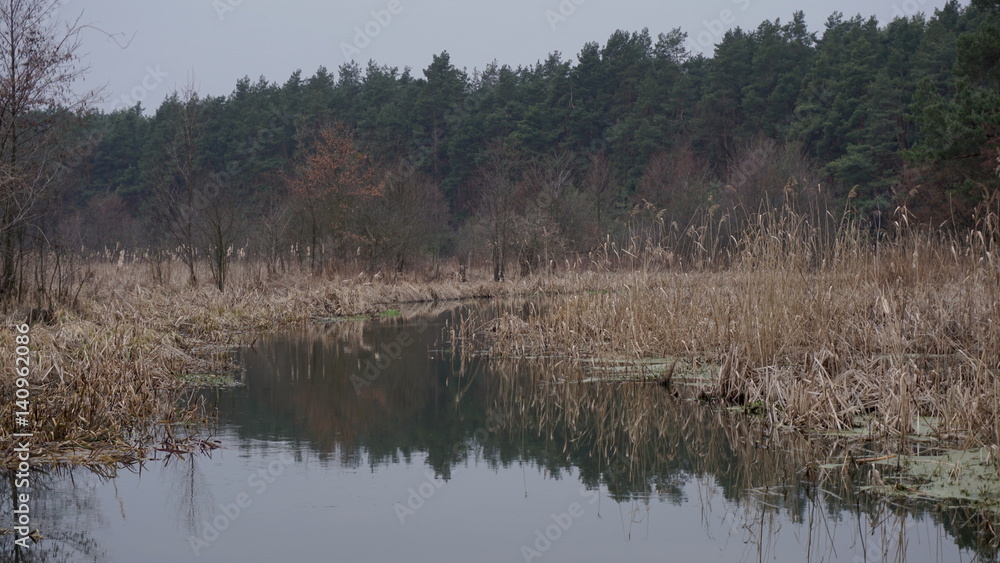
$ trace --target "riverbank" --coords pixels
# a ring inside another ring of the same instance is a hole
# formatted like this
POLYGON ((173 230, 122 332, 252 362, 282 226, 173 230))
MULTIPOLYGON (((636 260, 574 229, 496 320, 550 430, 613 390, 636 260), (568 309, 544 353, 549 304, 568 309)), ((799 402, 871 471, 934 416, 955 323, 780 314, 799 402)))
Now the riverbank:
MULTIPOLYGON (((306 323, 383 313, 405 303, 544 295, 530 303, 495 300, 488 318, 466 317, 453 327, 453 336, 494 357, 558 359, 581 363, 571 383, 632 379, 666 386, 677 392, 764 420, 768 426, 818 437, 836 434, 857 444, 847 451, 851 459, 886 461, 927 447, 976 449, 980 461, 1000 443, 1000 266, 995 259, 996 230, 974 231, 965 236, 913 233, 873 238, 862 232, 842 230, 832 237, 785 218, 780 223, 758 223, 728 248, 690 260, 661 247, 605 249, 584 266, 495 284, 482 273, 470 281, 381 280, 378 276, 331 278, 295 272, 265 277, 259 265, 238 264, 225 293, 209 285, 189 286, 182 271, 155 281, 147 264, 118 262, 91 264, 75 305, 56 309, 51 323, 30 326, 31 449, 34 460, 95 465, 139 460, 155 442, 155 427, 198 419, 198 409, 180 400, 187 382, 229 370, 232 349, 252 343, 255 335, 306 323)), ((0 339, 3 349, 16 350, 16 330, 7 330, 0 339)), ((1 392, 9 405, 17 400, 13 376, 1 392)), ((21 429, 11 408, 3 420, 5 430, 21 429)), ((10 467, 19 453, 10 444, 1 460, 10 467)), ((5 373, 14 374, 14 354, 5 357, 5 373)), ((8 326, 22 322, 11 315, 8 326)), ((996 466, 996 455, 984 460, 996 466)))
POLYGON ((893 494, 957 499, 1000 513, 1000 262, 996 258, 998 235, 994 216, 980 229, 963 235, 917 232, 875 237, 860 231, 843 230, 827 238, 793 216, 793 225, 765 218, 737 239, 729 251, 704 268, 638 268, 620 272, 612 290, 548 300, 542 306, 491 311, 491 318, 470 318, 454 330, 456 338, 493 357, 577 365, 568 375, 553 375, 545 384, 562 386, 563 394, 583 393, 581 387, 627 381, 670 388, 673 393, 763 421, 771 430, 800 432, 819 445, 814 471, 862 467, 873 489, 893 494), (821 444, 832 436, 848 447, 826 453, 821 444))
MULTIPOLYGON (((204 375, 223 373, 232 368, 229 355, 236 347, 251 344, 256 335, 307 323, 361 315, 372 316, 408 303, 576 291, 578 287, 607 286, 613 279, 602 274, 576 274, 565 277, 526 278, 511 282, 394 280, 389 282, 366 276, 334 280, 297 272, 265 277, 255 265, 237 265, 226 292, 220 292, 209 284, 190 286, 181 272, 155 281, 148 266, 140 262, 86 263, 86 280, 74 305, 55 307, 50 321, 27 324, 28 392, 28 409, 5 408, 1 419, 5 434, 30 434, 31 457, 37 463, 67 463, 99 466, 141 460, 158 439, 156 427, 199 420, 197 406, 184 400, 186 382, 204 381, 204 375)), ((26 311, 17 311, 6 318, 7 329, 0 336, 0 349, 9 351, 2 359, 4 376, 0 399, 8 406, 18 401, 15 370, 18 330, 25 323, 26 311)), ((13 440, 7 440, 0 465, 15 467, 19 459, 13 440)))

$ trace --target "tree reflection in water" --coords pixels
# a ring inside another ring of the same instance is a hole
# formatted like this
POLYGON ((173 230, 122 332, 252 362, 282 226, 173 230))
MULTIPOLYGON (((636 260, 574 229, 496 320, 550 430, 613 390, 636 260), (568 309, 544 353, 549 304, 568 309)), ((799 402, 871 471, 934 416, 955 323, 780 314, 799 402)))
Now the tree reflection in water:
MULTIPOLYGON (((864 492, 868 470, 849 463, 841 469, 823 469, 824 463, 846 451, 834 438, 820 446, 792 433, 776 431, 756 417, 736 415, 677 397, 666 387, 642 383, 584 383, 578 366, 564 359, 506 360, 456 353, 446 346, 446 324, 463 311, 490 309, 472 305, 414 309, 385 319, 342 322, 262 338, 242 353, 244 387, 205 391, 206 405, 218 411, 218 426, 209 429, 213 434, 230 436, 228 445, 240 458, 264 455, 279 444, 300 459, 328 468, 376 468, 424 459, 439 480, 450 481, 454 468, 467 465, 494 469, 530 465, 554 479, 574 478, 600 493, 599 512, 621 520, 626 541, 648 537, 665 523, 653 520, 659 502, 682 506, 700 516, 708 539, 720 545, 742 542, 746 559, 766 561, 797 548, 795 558, 816 561, 860 557, 869 561, 906 560, 908 549, 929 537, 949 537, 984 560, 997 559, 992 521, 968 507, 948 507, 921 501, 894 502, 864 492), (378 368, 362 385, 356 381, 370 363, 378 368)), ((91 532, 103 526, 104 513, 94 499, 92 480, 84 479, 68 494, 37 495, 45 540, 29 553, 12 550, 12 535, 0 535, 7 561, 105 560, 104 551, 91 532)), ((191 534, 217 504, 199 469, 203 456, 172 459, 166 469, 172 506, 184 534, 191 534)), ((57 482, 62 488, 83 470, 56 469, 35 479, 38 487, 57 482)), ((10 480, 4 480, 4 498, 10 499, 10 480)))

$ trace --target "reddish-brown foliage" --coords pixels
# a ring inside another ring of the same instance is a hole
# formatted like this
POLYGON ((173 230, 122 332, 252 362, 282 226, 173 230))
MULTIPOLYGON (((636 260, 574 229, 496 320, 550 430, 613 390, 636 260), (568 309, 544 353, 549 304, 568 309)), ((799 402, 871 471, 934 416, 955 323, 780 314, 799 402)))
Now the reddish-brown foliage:
POLYGON ((297 168, 289 183, 289 190, 294 202, 299 205, 308 224, 306 226, 312 247, 317 253, 328 235, 341 238, 350 238, 354 234, 350 220, 366 201, 383 196, 382 185, 376 179, 375 171, 368 157, 356 148, 352 133, 342 123, 320 129, 306 157, 297 168))

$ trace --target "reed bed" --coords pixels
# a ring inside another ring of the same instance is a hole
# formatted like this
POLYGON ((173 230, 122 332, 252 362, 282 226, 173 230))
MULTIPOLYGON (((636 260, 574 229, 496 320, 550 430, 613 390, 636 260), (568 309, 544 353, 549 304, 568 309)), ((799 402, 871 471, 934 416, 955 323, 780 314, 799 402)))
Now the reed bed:
MULTIPOLYGON (((494 355, 678 361, 687 366, 711 366, 715 377, 702 395, 728 404, 761 407, 771 423, 808 430, 847 430, 863 422, 870 436, 893 437, 911 435, 919 424, 932 424, 936 436, 994 445, 1000 437, 1000 265, 995 257, 1000 228, 996 214, 984 215, 977 228, 963 234, 919 231, 908 226, 904 209, 888 234, 868 231, 850 222, 833 223, 828 216, 796 212, 787 207, 746 217, 738 226, 708 212, 702 225, 681 230, 659 226, 651 236, 609 240, 594 252, 538 274, 498 283, 474 276, 468 284, 437 276, 435 281, 375 274, 314 275, 293 269, 281 274, 252 261, 235 261, 226 292, 205 283, 190 285, 185 270, 119 254, 85 261, 72 302, 55 308, 52 323, 32 325, 32 420, 37 457, 105 459, 134 455, 148 441, 151 422, 191 420, 197 411, 179 399, 181 374, 216 373, 228 369, 232 347, 251 343, 256 334, 308 322, 355 315, 372 315, 404 303, 487 297, 536 296, 519 306, 495 302, 489 322, 467 319, 457 331, 494 355)), ((14 405, 13 354, 5 355, 0 401, 14 405)), ((0 422, 7 432, 15 430, 14 409, 4 409, 0 422)), ((2 349, 14 350, 13 330, 0 335, 2 349)), ((27 310, 10 312, 7 325, 23 323, 27 310)), ((5 464, 16 460, 12 445, 1 456, 5 464)))
POLYGON ((882 437, 889 448, 931 425, 931 435, 970 444, 996 445, 1000 439, 1000 266, 996 254, 1000 222, 996 214, 986 214, 972 231, 960 234, 910 228, 903 208, 889 232, 873 232, 847 221, 831 226, 787 207, 754 215, 730 232, 728 243, 707 247, 691 243, 691 237, 703 238, 712 225, 657 242, 633 241, 594 257, 593 268, 617 273, 618 283, 606 292, 576 293, 527 307, 513 306, 489 319, 467 319, 453 332, 456 339, 469 339, 492 356, 620 360, 660 359, 665 366, 679 359, 687 365, 711 365, 716 377, 700 391, 703 398, 760 411, 775 425, 808 431, 854 431, 868 439, 882 437), (683 251, 681 241, 697 251, 683 251))
MULTIPOLYGON (((560 277, 532 277, 504 283, 477 281, 461 284, 451 280, 425 282, 416 277, 383 279, 378 275, 318 276, 297 270, 267 276, 264 266, 249 261, 235 263, 229 286, 222 293, 207 281, 192 286, 180 265, 152 267, 143 257, 129 258, 124 253, 93 258, 82 265, 81 282, 72 303, 54 306, 51 323, 31 323, 31 427, 16 425, 14 352, 16 331, 11 328, 0 333, 0 348, 10 352, 2 357, 3 380, 0 384, 0 401, 9 406, 0 413, 0 425, 7 435, 23 431, 32 432, 32 458, 37 462, 103 465, 139 460, 164 437, 166 425, 196 421, 203 417, 179 375, 226 373, 231 368, 232 349, 252 343, 257 334, 306 323, 377 313, 407 303, 573 291, 583 278, 596 285, 612 283, 610 276, 597 273, 560 277)), ((7 440, 0 464, 15 467, 18 461, 13 440, 7 440)), ((26 322, 28 308, 8 313, 8 328, 26 322)), ((206 266, 202 278, 210 279, 206 266)))

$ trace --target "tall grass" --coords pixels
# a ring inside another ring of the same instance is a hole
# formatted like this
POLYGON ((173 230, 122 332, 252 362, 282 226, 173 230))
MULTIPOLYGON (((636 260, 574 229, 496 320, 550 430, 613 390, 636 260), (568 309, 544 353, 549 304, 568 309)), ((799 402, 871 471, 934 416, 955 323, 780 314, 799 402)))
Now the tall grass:
MULTIPOLYGON (((505 283, 486 281, 461 284, 451 280, 424 281, 417 276, 384 278, 359 271, 317 277, 293 268, 278 274, 264 264, 248 260, 235 262, 224 293, 210 285, 207 265, 199 265, 200 285, 190 286, 187 273, 180 263, 117 251, 80 262, 70 299, 54 306, 52 323, 32 323, 31 428, 17 428, 13 408, 0 410, 0 426, 8 433, 24 430, 33 432, 32 447, 35 460, 96 464, 141 459, 156 433, 155 423, 191 421, 202 415, 184 399, 187 392, 177 376, 188 374, 219 373, 231 369, 231 349, 252 343, 257 334, 305 323, 359 315, 371 315, 405 303, 571 291, 579 284, 576 278, 528 278, 505 283)), ((0 403, 13 407, 16 393, 14 357, 16 331, 9 328, 0 334, 0 350, 9 351, 0 358, 4 375, 0 379, 0 403)), ((36 302, 7 313, 7 327, 22 324, 36 302)), ((17 455, 10 446, 0 457, 0 464, 17 464, 17 455)))
POLYGON ((706 210, 700 225, 649 231, 618 244, 609 241, 593 258, 592 269, 617 272, 618 284, 603 294, 576 294, 547 302, 524 315, 517 309, 498 316, 486 328, 467 323, 466 336, 480 328, 493 355, 560 355, 575 357, 688 359, 693 364, 715 364, 716 378, 702 395, 728 404, 765 406, 767 416, 776 424, 808 430, 846 429, 864 425, 870 436, 899 437, 913 433, 919 424, 932 424, 937 436, 993 444, 1000 438, 1000 266, 995 254, 1000 235, 1000 220, 996 213, 984 213, 969 232, 958 233, 912 227, 906 208, 897 209, 886 230, 873 231, 847 213, 840 220, 816 207, 800 209, 789 189, 784 206, 734 218, 706 210))
MULTIPOLYGON (((809 190, 790 185, 780 206, 749 213, 740 208, 709 207, 689 226, 664 225, 662 213, 647 206, 635 210, 626 234, 609 238, 590 254, 576 256, 543 273, 506 282, 469 281, 431 271, 424 276, 383 276, 359 271, 319 276, 247 260, 236 260, 224 293, 207 283, 189 286, 184 268, 163 258, 117 252, 78 263, 70 299, 55 307, 53 323, 32 326, 34 426, 39 451, 135 451, 151 421, 192 416, 176 406, 179 374, 227 370, 231 347, 251 342, 256 333, 331 317, 370 314, 408 302, 521 295, 560 295, 501 312, 485 326, 466 322, 462 331, 475 333, 494 354, 624 358, 682 358, 692 365, 715 365, 716 378, 704 395, 733 404, 768 405, 767 415, 774 423, 808 429, 847 428, 863 415, 872 435, 895 436, 909 434, 923 415, 933 417, 937 434, 993 443, 1000 439, 1000 321, 1000 264, 995 256, 1000 230, 997 213, 984 213, 970 232, 952 233, 914 228, 904 207, 886 221, 889 229, 873 232, 849 214, 828 213, 809 190)), ((14 404, 13 354, 4 355, 0 402, 14 404)), ((8 325, 23 322, 28 308, 7 313, 8 325)), ((14 350, 12 330, 0 334, 1 349, 14 350)), ((3 429, 14 429, 12 408, 0 415, 3 429)))

